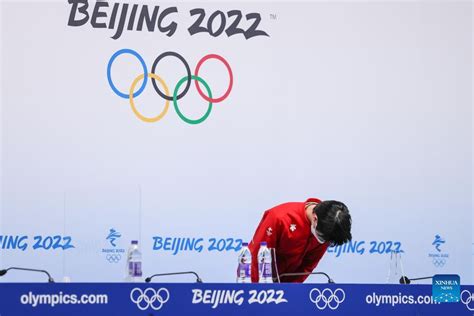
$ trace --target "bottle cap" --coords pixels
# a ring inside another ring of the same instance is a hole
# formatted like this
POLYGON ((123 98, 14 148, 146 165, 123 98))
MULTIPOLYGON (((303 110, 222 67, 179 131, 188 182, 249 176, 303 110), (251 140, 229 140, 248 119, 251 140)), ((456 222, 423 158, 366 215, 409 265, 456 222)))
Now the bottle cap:
POLYGON ((267 242, 261 242, 260 245, 263 246, 267 246, 267 242))
POLYGON ((138 244, 138 241, 136 240, 132 240, 131 243, 132 245, 137 244, 138 244))
POLYGON ((248 242, 242 242, 242 246, 246 247, 247 245, 248 247, 248 242))

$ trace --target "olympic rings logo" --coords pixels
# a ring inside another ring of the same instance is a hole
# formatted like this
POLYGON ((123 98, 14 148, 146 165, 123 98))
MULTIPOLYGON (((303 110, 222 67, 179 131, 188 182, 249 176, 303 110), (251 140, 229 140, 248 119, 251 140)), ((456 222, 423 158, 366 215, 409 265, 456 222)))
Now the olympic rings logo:
POLYGON ((331 289, 327 288, 322 291, 316 288, 314 288, 310 291, 309 296, 310 300, 314 303, 319 310, 323 310, 328 307, 332 310, 337 309, 341 303, 345 300, 345 293, 343 289, 338 288, 333 292, 331 289))
POLYGON ((460 295, 461 302, 465 305, 469 311, 474 311, 474 306, 471 307, 471 303, 474 302, 474 294, 467 290, 463 290, 460 295))
POLYGON ((106 256, 106 260, 110 262, 111 263, 118 263, 121 259, 121 255, 119 254, 109 254, 106 256))
POLYGON ((130 298, 132 302, 136 304, 139 309, 143 311, 151 308, 156 311, 160 310, 163 306, 169 299, 170 295, 169 291, 165 288, 161 288, 157 290, 152 288, 148 288, 143 291, 139 288, 134 288, 130 294, 130 298))
POLYGON ((121 49, 114 53, 109 60, 107 67, 107 77, 109 85, 115 94, 122 98, 129 99, 130 106, 138 119, 150 123, 159 121, 167 114, 169 107, 169 102, 172 101, 176 112, 183 121, 189 124, 198 124, 204 122, 209 116, 211 112, 213 104, 224 101, 229 95, 233 86, 233 75, 231 67, 225 58, 216 54, 209 54, 200 59, 192 75, 188 62, 180 54, 171 51, 165 52, 158 56, 154 61, 150 73, 148 73, 148 69, 144 60, 139 53, 131 49, 121 49), (124 54, 130 54, 138 59, 143 69, 143 74, 138 75, 131 84, 128 93, 119 91, 113 82, 111 74, 112 65, 116 58, 124 54), (203 63, 211 59, 216 59, 224 64, 229 74, 229 84, 224 94, 218 97, 213 97, 211 90, 207 82, 203 78, 199 77, 199 71, 203 63), (165 107, 158 115, 151 117, 145 116, 136 109, 135 102, 135 98, 139 96, 144 90, 148 82, 149 77, 150 78, 154 89, 160 97, 165 100, 165 107), (179 108, 178 101, 186 95, 191 85, 191 80, 195 80, 195 86, 199 94, 208 104, 207 110, 203 116, 197 119, 192 119, 185 116, 179 108), (155 72, 160 61, 166 57, 174 57, 180 60, 184 65, 187 74, 179 80, 171 94, 168 86, 162 78, 155 72), (203 85, 206 91, 207 95, 203 92, 199 83, 203 85), (184 90, 178 94, 179 90, 184 83, 185 85, 184 90), (140 81, 142 82, 137 92, 135 89, 140 81), (164 92, 160 88, 156 82, 160 84, 164 92))
POLYGON ((434 266, 439 268, 440 267, 444 267, 444 266, 446 263, 446 259, 443 258, 439 259, 434 258, 432 261, 434 266))

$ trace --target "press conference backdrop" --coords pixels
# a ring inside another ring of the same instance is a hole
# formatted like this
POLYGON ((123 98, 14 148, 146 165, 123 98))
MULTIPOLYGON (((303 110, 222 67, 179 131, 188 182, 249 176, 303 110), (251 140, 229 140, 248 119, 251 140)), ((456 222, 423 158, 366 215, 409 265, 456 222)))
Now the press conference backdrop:
MULTIPOLYGON (((58 280, 67 275, 72 281, 123 281, 126 250, 131 240, 138 239, 143 253, 144 274, 194 269, 207 282, 235 282, 236 256, 242 241, 249 241, 265 209, 287 201, 302 201, 309 197, 343 200, 353 216, 353 242, 346 247, 330 248, 318 267, 340 282, 385 283, 392 249, 401 252, 404 273, 412 277, 444 273, 460 274, 462 284, 473 283, 472 140, 471 76, 472 66, 472 8, 469 2, 233 2, 149 2, 41 1, 27 2, 5 1, 1 2, 1 113, 2 152, 0 266, 30 266, 48 269, 58 280)), ((41 281, 43 276, 9 273, 4 281, 41 281)), ((186 277, 162 281, 194 281, 186 277)))

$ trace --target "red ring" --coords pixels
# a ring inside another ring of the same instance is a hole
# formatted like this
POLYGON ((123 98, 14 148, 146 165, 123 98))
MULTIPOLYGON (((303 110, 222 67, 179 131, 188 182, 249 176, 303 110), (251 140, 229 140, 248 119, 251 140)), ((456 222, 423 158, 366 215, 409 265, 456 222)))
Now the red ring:
POLYGON ((209 54, 205 56, 198 62, 198 63, 195 70, 195 76, 198 76, 198 72, 203 63, 207 60, 212 58, 220 60, 226 67, 228 71, 230 79, 230 83, 228 88, 225 93, 225 94, 218 98, 211 98, 204 94, 199 85, 198 81, 196 79, 195 84, 197 89, 202 98, 204 98, 206 101, 214 103, 218 103, 226 99, 230 93, 232 89, 233 85, 233 74, 229 64, 222 56, 215 54, 209 54))

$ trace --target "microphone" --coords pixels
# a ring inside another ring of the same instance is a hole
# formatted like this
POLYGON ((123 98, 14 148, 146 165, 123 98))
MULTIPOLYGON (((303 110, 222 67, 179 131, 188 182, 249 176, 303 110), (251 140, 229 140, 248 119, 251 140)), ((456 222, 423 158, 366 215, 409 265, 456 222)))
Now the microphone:
POLYGON ((0 277, 5 275, 8 271, 13 270, 26 271, 43 273, 47 275, 48 277, 48 282, 50 283, 54 283, 54 280, 49 273, 45 270, 38 269, 34 269, 18 267, 10 267, 6 269, 0 270, 0 277))
POLYGON ((422 280, 430 279, 434 278, 431 276, 427 277, 413 278, 411 279, 406 276, 402 276, 399 281, 401 285, 402 284, 410 284, 412 280, 413 281, 422 280))
POLYGON ((281 278, 287 276, 295 276, 312 275, 324 275, 327 279, 328 283, 335 283, 333 279, 327 274, 323 272, 301 272, 297 273, 284 273, 278 276, 281 278))
POLYGON ((196 276, 196 283, 203 283, 202 279, 199 276, 196 272, 192 271, 188 271, 184 272, 175 272, 167 273, 155 274, 145 279, 145 282, 149 283, 154 277, 168 276, 175 275, 192 274, 196 276))

